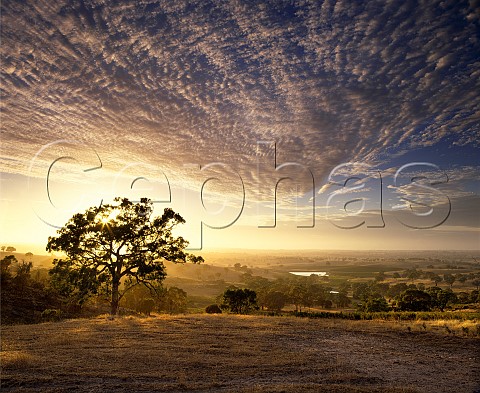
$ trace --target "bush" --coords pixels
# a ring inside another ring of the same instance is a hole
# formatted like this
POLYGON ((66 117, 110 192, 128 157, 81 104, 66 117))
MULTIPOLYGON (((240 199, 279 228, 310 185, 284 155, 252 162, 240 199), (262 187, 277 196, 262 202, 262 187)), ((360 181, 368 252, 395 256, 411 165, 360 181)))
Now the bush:
POLYGON ((206 307, 205 312, 209 314, 221 314, 222 312, 221 308, 216 304, 213 304, 206 307))
POLYGON ((42 319, 46 321, 58 321, 61 319, 62 315, 61 310, 57 309, 45 309, 41 314, 42 319))
POLYGON ((385 298, 381 297, 377 298, 372 298, 370 299, 364 304, 359 307, 359 311, 372 312, 385 312, 390 310, 390 307, 385 298))
POLYGON ((137 309, 140 312, 148 316, 150 316, 151 312, 154 310, 155 304, 155 300, 152 298, 144 298, 140 303, 140 304, 137 309))

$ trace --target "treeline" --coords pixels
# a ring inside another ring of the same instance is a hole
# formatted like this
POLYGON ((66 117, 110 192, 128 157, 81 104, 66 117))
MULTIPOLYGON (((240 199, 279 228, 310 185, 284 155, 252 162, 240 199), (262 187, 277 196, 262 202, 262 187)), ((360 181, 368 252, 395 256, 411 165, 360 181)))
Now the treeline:
MULTIPOLYGON (((472 272, 468 273, 461 273, 453 274, 449 273, 439 274, 432 271, 425 271, 415 268, 405 270, 401 273, 397 272, 393 273, 392 278, 398 279, 399 278, 406 278, 413 281, 419 279, 430 280, 436 286, 442 282, 446 283, 452 288, 456 281, 463 284, 468 281, 478 290, 480 286, 480 274, 472 272)), ((376 281, 383 281, 387 276, 384 272, 380 272, 375 277, 376 281)))
MULTIPOLYGON (((246 290, 254 292, 249 296, 256 301, 250 301, 251 305, 248 310, 260 309, 278 313, 287 305, 293 305, 297 313, 316 307, 327 309, 353 307, 359 312, 417 311, 427 311, 436 310, 441 312, 450 307, 464 305, 463 307, 480 302, 479 290, 474 290, 470 292, 454 292, 449 288, 445 289, 435 286, 427 288, 423 285, 419 285, 403 283, 391 284, 377 281, 361 282, 343 282, 334 288, 320 277, 313 275, 309 277, 294 276, 272 280, 256 276, 246 276, 245 281, 246 290)), ((241 295, 238 288, 232 287, 217 298, 220 307, 235 313, 243 313, 230 306, 236 290, 241 295)))
POLYGON ((45 310, 60 309, 62 302, 58 293, 49 285, 47 272, 39 270, 32 275, 33 262, 22 260, 20 263, 14 255, 9 255, 0 260, 1 310, 1 320, 2 324, 22 323, 34 323, 42 321, 42 316, 50 313, 45 310))
POLYGON ((358 301, 356 308, 360 311, 369 312, 380 312, 393 310, 404 311, 427 311, 434 310, 443 311, 448 307, 459 304, 467 305, 480 302, 479 291, 475 290, 468 292, 454 292, 449 288, 445 289, 435 286, 427 288, 423 285, 400 283, 391 285, 387 283, 371 281, 362 283, 352 283, 352 295, 354 299, 358 301))
MULTIPOLYGON (((93 315, 108 312, 108 299, 105 294, 99 292, 92 296, 86 296, 87 288, 75 285, 75 277, 51 276, 53 269, 34 269, 31 261, 18 261, 14 255, 9 255, 0 260, 1 324, 8 324, 22 323, 27 324, 93 315)), ((154 290, 138 284, 126 292, 121 301, 122 312, 127 313, 132 311, 148 315, 152 312, 175 313, 187 312, 187 293, 179 288, 157 286, 154 290)))
POLYGON ((278 313, 285 305, 290 304, 294 305, 296 311, 301 311, 305 308, 315 307, 317 306, 326 308, 339 307, 346 307, 350 305, 351 299, 347 296, 348 286, 343 284, 335 291, 331 285, 324 282, 324 278, 314 275, 308 277, 296 276, 281 278, 271 281, 262 277, 253 276, 246 279, 246 287, 255 291, 257 295, 257 300, 258 306, 262 309, 267 309, 278 313))

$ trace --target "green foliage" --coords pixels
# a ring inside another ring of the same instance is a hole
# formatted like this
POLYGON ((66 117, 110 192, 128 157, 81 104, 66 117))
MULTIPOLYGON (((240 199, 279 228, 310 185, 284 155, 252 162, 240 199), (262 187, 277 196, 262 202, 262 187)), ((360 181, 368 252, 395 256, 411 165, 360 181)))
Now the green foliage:
POLYGON ((388 303, 384 297, 378 297, 376 298, 371 298, 367 300, 364 304, 360 304, 358 308, 360 312, 361 311, 369 313, 374 312, 385 312, 390 310, 391 308, 388 303))
POLYGON ((41 318, 46 321, 52 321, 50 322, 62 320, 61 319, 62 315, 62 313, 60 309, 45 309, 41 314, 41 318))
POLYGON ((408 269, 403 273, 403 277, 405 277, 411 280, 412 282, 417 279, 421 277, 423 273, 422 271, 415 269, 417 268, 411 268, 413 269, 408 269))
POLYGON ((144 300, 143 298, 138 306, 137 310, 142 313, 148 316, 149 316, 154 309, 155 307, 155 300, 152 298, 145 298, 144 300))
POLYGON ((404 283, 397 283, 399 284, 392 285, 387 292, 387 296, 390 298, 394 298, 396 297, 408 289, 408 285, 404 283))
POLYGON ((97 268, 84 265, 78 265, 70 259, 65 260, 54 259, 53 264, 53 268, 48 272, 51 276, 50 284, 56 290, 58 294, 62 296, 63 302, 67 308, 80 308, 91 295, 98 294, 102 284, 108 283, 109 278, 107 272, 98 273, 97 268))
POLYGON ((17 258, 13 255, 7 255, 9 256, 5 256, 1 261, 0 259, 0 276, 3 283, 3 280, 7 280, 11 277, 11 273, 10 269, 13 264, 18 264, 18 262, 17 258))
POLYGON ((221 308, 237 314, 247 314, 257 309, 258 309, 256 297, 256 292, 252 290, 248 289, 227 289, 223 295, 222 301, 221 308))
POLYGON ((186 312, 187 306, 187 293, 183 290, 179 288, 175 287, 171 287, 164 291, 164 292, 159 299, 158 310, 168 313, 173 314, 186 312))
POLYGON ((444 290, 438 287, 430 287, 426 292, 430 295, 431 299, 431 307, 438 309, 443 312, 448 303, 453 303, 457 301, 457 297, 451 289, 444 290))
POLYGON ((474 285, 478 291, 480 287, 480 279, 474 279, 476 280, 472 280, 472 285, 474 285))
POLYGON ((203 258, 190 255, 184 251, 188 243, 184 238, 173 236, 172 231, 175 226, 184 222, 183 218, 171 209, 165 209, 162 216, 152 218, 153 202, 143 197, 139 203, 132 202, 125 198, 115 198, 115 204, 108 204, 89 208, 83 213, 75 214, 59 232, 57 237, 50 237, 47 246, 47 251, 63 251, 68 257, 64 260, 57 260, 51 273, 52 279, 63 294, 72 294, 78 304, 82 304, 88 297, 99 292, 109 295, 111 299, 111 313, 116 315, 121 297, 130 287, 140 284, 153 288, 166 277, 163 261, 167 260, 177 263, 183 263, 188 260, 194 263, 202 262, 203 258), (122 280, 125 284, 122 292, 121 287, 122 280))
POLYGON ((337 307, 348 307, 351 303, 351 299, 348 297, 346 292, 344 292, 340 291, 339 293, 332 296, 334 302, 336 303, 337 307))
POLYGON ((23 261, 20 264, 13 255, 9 255, 0 260, 0 265, 1 283, 0 287, 1 297, 1 318, 2 324, 23 323, 34 323, 42 321, 42 312, 46 309, 51 309, 58 308, 61 304, 57 293, 39 281, 32 279, 31 275, 32 263, 23 261))
POLYGON ((408 289, 402 293, 396 298, 396 303, 398 310, 403 311, 429 311, 432 307, 432 300, 430 295, 426 292, 421 290, 415 289, 408 289))
POLYGON ((211 314, 221 314, 222 312, 221 308, 216 304, 212 304, 208 306, 207 306, 205 310, 206 313, 211 314))
POLYGON ((444 274, 443 279, 444 281, 450 285, 451 288, 456 280, 456 277, 452 274, 444 274))
POLYGON ((121 305, 127 308, 148 315, 155 310, 159 312, 170 313, 172 314, 186 312, 187 304, 187 293, 182 289, 175 287, 165 288, 158 284, 154 289, 141 285, 136 286, 131 288, 124 296, 121 305))
POLYGON ((265 300, 265 306, 266 306, 268 310, 279 313, 285 305, 288 299, 286 295, 283 293, 279 291, 272 291, 268 293, 267 294, 265 300))

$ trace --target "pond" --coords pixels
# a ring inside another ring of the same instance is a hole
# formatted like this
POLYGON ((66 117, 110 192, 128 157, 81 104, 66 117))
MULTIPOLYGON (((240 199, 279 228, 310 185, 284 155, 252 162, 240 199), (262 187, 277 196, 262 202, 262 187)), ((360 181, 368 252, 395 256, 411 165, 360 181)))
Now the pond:
POLYGON ((319 272, 313 271, 311 272, 290 272, 288 273, 300 276, 308 276, 315 275, 324 277, 328 276, 327 272, 319 272))

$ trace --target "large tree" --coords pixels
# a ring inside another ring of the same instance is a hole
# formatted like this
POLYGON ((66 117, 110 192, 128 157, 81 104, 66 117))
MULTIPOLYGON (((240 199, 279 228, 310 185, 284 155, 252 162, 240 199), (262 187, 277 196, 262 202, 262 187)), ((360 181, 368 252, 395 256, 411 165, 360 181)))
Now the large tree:
POLYGON ((65 293, 74 293, 80 302, 101 289, 111 296, 111 315, 117 314, 120 300, 127 290, 141 283, 154 291, 166 276, 163 261, 167 260, 176 263, 184 263, 188 260, 194 263, 200 263, 204 259, 184 252, 188 242, 181 237, 175 237, 172 233, 173 227, 186 221, 170 208, 166 208, 161 217, 152 217, 153 203, 148 199, 142 198, 139 203, 132 202, 125 198, 116 198, 114 204, 107 204, 87 209, 84 213, 75 214, 58 233, 58 237, 49 237, 47 251, 63 251, 67 259, 56 259, 51 273, 54 282, 60 283, 65 293))
POLYGON ((429 311, 432 307, 432 299, 429 293, 416 289, 410 288, 398 295, 396 304, 400 311, 429 311))

